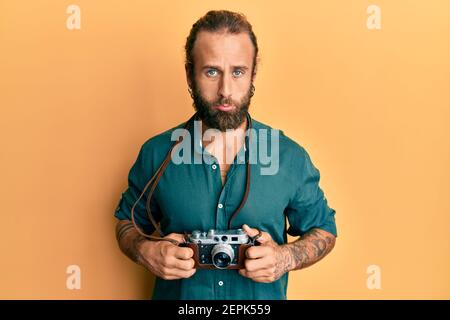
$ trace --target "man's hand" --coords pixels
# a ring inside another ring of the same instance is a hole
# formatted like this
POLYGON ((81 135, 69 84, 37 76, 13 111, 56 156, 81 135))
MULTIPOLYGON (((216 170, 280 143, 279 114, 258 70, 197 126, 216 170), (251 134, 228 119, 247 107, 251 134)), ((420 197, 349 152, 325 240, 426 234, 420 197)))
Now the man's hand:
MULTIPOLYGON (((180 247, 175 245, 168 241, 141 241, 137 248, 140 256, 139 262, 142 264, 158 277, 167 280, 172 280, 191 277, 196 271, 194 267, 193 252, 192 248, 180 247)), ((182 234, 171 233, 165 237, 176 240, 180 243, 184 242, 182 234)))
MULTIPOLYGON (((238 271, 243 276, 251 279, 257 282, 269 283, 277 280, 285 273, 289 271, 285 256, 289 254, 285 247, 280 246, 271 238, 270 234, 261 231, 261 236, 257 240, 260 244, 260 246, 253 246, 247 249, 246 253, 245 268, 238 271)), ((243 224, 244 231, 251 237, 253 237, 257 235, 259 231, 243 224)))
MULTIPOLYGON (((316 263, 325 257, 335 246, 336 237, 327 231, 317 228, 315 228, 302 235, 302 237, 291 243, 280 245, 273 241, 270 235, 265 232, 261 232, 261 237, 257 240, 262 246, 254 246, 247 249, 246 254, 245 268, 239 271, 240 274, 257 282, 272 282, 277 280, 285 273, 294 270, 302 269, 310 266, 316 263)), ((249 236, 253 237, 258 234, 258 230, 244 225, 243 228, 249 236)))

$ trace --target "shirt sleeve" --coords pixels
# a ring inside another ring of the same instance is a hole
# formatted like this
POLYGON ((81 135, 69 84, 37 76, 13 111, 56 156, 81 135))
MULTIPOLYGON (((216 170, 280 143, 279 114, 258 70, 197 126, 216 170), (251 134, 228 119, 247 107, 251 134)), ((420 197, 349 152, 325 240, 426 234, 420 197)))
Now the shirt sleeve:
MULTIPOLYGON (((142 147, 137 158, 130 171, 128 177, 128 187, 122 194, 116 209, 114 216, 120 220, 131 220, 131 210, 134 204, 137 200, 151 177, 152 172, 151 167, 151 163, 148 162, 142 147)), ((137 224, 145 233, 150 234, 155 230, 148 216, 147 209, 146 211, 147 196, 151 187, 149 187, 136 206, 134 210, 134 217, 137 224)), ((153 196, 151 203, 151 212, 156 221, 160 221, 160 211, 153 196)))
POLYGON ((298 158, 292 160, 296 190, 285 212, 290 226, 287 232, 292 236, 301 236, 314 228, 319 228, 329 232, 337 237, 337 230, 335 220, 335 210, 329 207, 326 199, 322 190, 319 186, 320 174, 319 170, 314 166, 306 150, 300 146, 295 155, 298 158))

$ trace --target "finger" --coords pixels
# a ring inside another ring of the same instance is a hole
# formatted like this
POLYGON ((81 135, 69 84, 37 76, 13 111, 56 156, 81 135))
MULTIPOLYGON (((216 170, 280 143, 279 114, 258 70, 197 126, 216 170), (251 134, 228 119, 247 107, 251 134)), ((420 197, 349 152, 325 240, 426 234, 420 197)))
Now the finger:
POLYGON ((273 269, 267 268, 266 269, 262 269, 251 272, 251 271, 246 270, 246 276, 252 279, 256 278, 260 278, 269 277, 273 275, 274 271, 273 269))
POLYGON ((261 283, 271 283, 275 281, 273 278, 269 277, 257 277, 255 278, 251 278, 253 281, 261 283))
POLYGON ((244 277, 248 278, 256 282, 265 283, 270 283, 274 281, 271 277, 264 276, 258 277, 254 277, 249 274, 245 269, 241 269, 240 271, 239 269, 239 274, 244 277))
MULTIPOLYGON (((259 234, 260 230, 254 228, 250 228, 248 225, 244 224, 243 226, 243 230, 247 233, 247 235, 253 238, 259 234)), ((261 235, 256 241, 262 244, 264 244, 272 241, 271 235, 266 232, 262 231, 261 230, 261 235)))
POLYGON ((271 249, 270 247, 258 246, 252 246, 248 248, 245 253, 247 258, 254 259, 262 258, 271 253, 271 249))
POLYGON ((243 276, 248 278, 246 269, 240 269, 239 272, 239 274, 243 276))
POLYGON ((195 264, 195 261, 192 259, 184 260, 175 258, 169 263, 168 267, 175 268, 173 269, 178 269, 188 271, 194 268, 195 264))
POLYGON ((175 240, 179 243, 184 243, 185 241, 184 235, 183 234, 175 233, 170 233, 170 234, 164 237, 165 238, 167 238, 175 240))
POLYGON ((195 274, 196 270, 196 269, 189 270, 189 271, 177 269, 167 269, 163 274, 163 278, 167 280, 172 280, 186 278, 192 277, 195 274))
POLYGON ((249 272, 251 272, 264 269, 272 268, 273 266, 273 261, 270 256, 268 256, 258 259, 246 259, 244 263, 245 265, 245 270, 249 272))
POLYGON ((193 251, 191 248, 185 247, 176 247, 174 250, 174 257, 180 259, 187 260, 192 258, 193 256, 193 251))

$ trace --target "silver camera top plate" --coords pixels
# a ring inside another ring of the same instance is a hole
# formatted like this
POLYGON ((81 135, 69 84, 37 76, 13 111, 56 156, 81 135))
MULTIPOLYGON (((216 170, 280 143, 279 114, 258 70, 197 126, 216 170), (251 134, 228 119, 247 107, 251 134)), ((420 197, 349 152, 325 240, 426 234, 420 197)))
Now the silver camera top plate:
POLYGON ((211 229, 207 232, 202 232, 198 230, 193 231, 192 233, 188 235, 188 241, 192 243, 213 244, 223 243, 232 244, 245 244, 249 243, 250 239, 243 229, 223 230, 219 230, 211 229))

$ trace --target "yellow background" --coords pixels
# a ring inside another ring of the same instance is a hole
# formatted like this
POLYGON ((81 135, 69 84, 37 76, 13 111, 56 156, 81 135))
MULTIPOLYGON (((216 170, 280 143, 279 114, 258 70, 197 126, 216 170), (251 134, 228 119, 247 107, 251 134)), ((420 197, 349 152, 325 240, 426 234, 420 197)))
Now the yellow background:
POLYGON ((331 206, 336 210, 339 236, 335 250, 324 260, 312 267, 291 274, 288 293, 290 299, 336 299, 450 298, 450 161, 449 157, 450 135, 450 6, 448 1, 264 1, 258 0, 236 1, 86 1, 30 1, 0 0, 0 115, 1 165, 0 298, 49 299, 142 299, 150 297, 154 277, 121 254, 115 242, 113 213, 121 194, 127 186, 127 175, 144 140, 187 119, 193 111, 185 80, 182 48, 192 24, 209 9, 227 9, 243 12, 253 25, 260 44, 261 60, 251 112, 254 118, 281 130, 306 148, 322 174, 321 185, 331 206), (66 29, 67 8, 71 3, 81 7, 81 30, 66 29), (381 7, 381 30, 368 30, 366 8, 372 3, 381 7), (66 268, 73 263, 81 267, 81 290, 68 290, 66 268), (381 266, 381 290, 369 290, 366 285, 368 265, 381 266))

